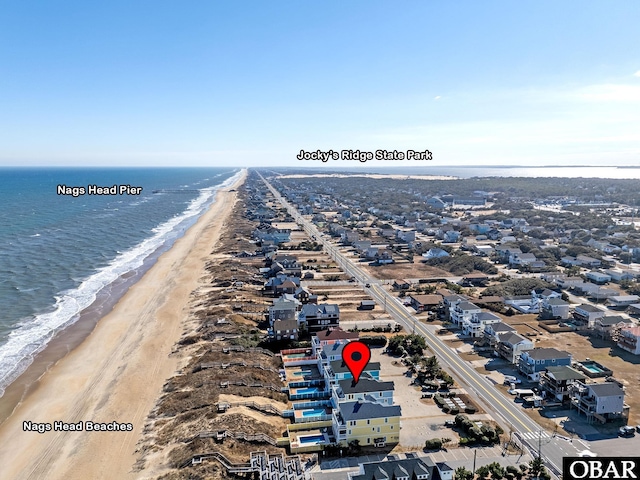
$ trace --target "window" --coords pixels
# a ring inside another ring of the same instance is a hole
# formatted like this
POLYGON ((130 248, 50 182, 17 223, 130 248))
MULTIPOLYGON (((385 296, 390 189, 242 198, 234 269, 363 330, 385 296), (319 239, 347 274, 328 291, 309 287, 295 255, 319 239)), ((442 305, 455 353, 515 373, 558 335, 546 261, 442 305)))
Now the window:
POLYGON ((377 427, 377 433, 380 433, 380 427, 377 427))
POLYGON ((370 421, 369 418, 367 421, 367 425, 370 425, 370 421))
POLYGON ((386 418, 384 419, 385 423, 388 423, 388 418, 386 418))

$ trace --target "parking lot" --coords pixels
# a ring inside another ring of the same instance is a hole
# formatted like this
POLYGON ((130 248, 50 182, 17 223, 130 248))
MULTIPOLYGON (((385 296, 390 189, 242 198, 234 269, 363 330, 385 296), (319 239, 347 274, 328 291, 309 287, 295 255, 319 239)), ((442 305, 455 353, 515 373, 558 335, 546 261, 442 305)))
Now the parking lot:
MULTIPOLYGON (((451 446, 457 446, 459 437, 452 429, 443 426, 446 420, 453 420, 454 416, 445 413, 430 399, 421 400, 422 394, 420 387, 411 384, 413 379, 406 374, 408 368, 401 364, 398 359, 382 353, 382 349, 372 349, 372 361, 381 362, 381 380, 394 382, 395 389, 394 394, 394 403, 400 405, 402 409, 400 444, 405 451, 423 448, 425 440, 432 438, 448 438, 452 440, 451 446)), ((471 418, 481 420, 490 420, 492 416, 485 414, 476 414, 471 418)))

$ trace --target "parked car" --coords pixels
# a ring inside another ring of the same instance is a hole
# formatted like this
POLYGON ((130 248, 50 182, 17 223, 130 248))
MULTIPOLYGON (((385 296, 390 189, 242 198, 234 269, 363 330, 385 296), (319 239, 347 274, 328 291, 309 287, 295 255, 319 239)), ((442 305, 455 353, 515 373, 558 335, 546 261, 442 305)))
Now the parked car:
POLYGON ((619 435, 623 437, 631 437, 635 436, 635 428, 632 426, 624 426, 619 429, 619 435))
POLYGON ((505 375, 504 378, 504 385, 508 385, 512 383, 516 384, 520 384, 521 382, 521 380, 514 376, 509 375, 505 375))

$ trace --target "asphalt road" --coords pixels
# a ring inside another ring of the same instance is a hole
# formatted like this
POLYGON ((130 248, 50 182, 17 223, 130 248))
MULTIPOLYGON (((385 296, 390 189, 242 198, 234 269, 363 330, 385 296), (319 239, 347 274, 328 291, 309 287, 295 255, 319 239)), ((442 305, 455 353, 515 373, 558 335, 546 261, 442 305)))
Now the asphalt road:
POLYGON ((516 438, 536 457, 539 449, 546 466, 557 476, 562 473, 562 458, 566 456, 579 456, 579 452, 588 449, 579 439, 574 442, 546 431, 522 411, 522 407, 511 400, 504 397, 489 380, 480 374, 467 362, 459 358, 455 352, 445 345, 442 341, 403 306, 398 299, 383 288, 383 283, 370 275, 343 255, 336 246, 327 241, 312 223, 302 217, 296 209, 288 203, 270 183, 263 179, 265 183, 278 200, 285 206, 298 224, 302 226, 308 235, 323 245, 326 251, 343 270, 346 274, 351 276, 364 285, 371 285, 365 290, 381 305, 385 305, 388 313, 399 323, 404 326, 406 331, 418 333, 425 337, 427 345, 437 357, 440 363, 458 383, 466 388, 469 394, 479 399, 486 409, 499 417, 498 421, 505 427, 505 432, 513 431, 516 438))

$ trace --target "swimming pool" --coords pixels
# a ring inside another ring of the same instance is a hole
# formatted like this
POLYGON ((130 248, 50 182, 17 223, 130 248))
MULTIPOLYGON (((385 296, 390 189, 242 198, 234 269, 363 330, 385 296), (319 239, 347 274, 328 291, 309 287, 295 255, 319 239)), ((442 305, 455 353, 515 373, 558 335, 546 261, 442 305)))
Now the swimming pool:
POLYGON ((323 434, 316 434, 318 435, 300 436, 298 437, 299 443, 302 444, 319 443, 324 442, 325 438, 323 434))
POLYGON ((594 365, 583 365, 583 368, 588 371, 592 373, 603 373, 604 371, 596 366, 594 365))
POLYGON ((317 409, 302 410, 302 416, 304 417, 317 416, 324 415, 326 411, 325 410, 324 408, 315 408, 317 409))
POLYGON ((310 370, 304 370, 302 371, 298 371, 293 373, 294 376, 302 376, 309 375, 313 372, 310 370))
POLYGON ((319 393, 320 389, 317 387, 308 387, 306 388, 301 388, 291 393, 298 395, 298 394, 302 394, 319 393))

